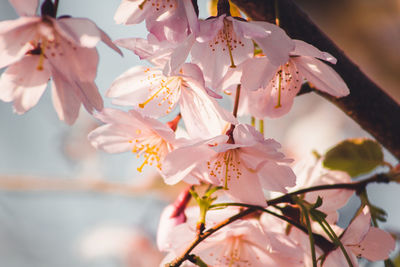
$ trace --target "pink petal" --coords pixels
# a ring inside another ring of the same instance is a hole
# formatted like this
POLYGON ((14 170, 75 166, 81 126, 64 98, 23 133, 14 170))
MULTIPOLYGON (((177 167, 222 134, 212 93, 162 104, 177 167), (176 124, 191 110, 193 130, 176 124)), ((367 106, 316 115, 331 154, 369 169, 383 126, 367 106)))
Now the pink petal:
POLYGON ((45 50, 45 54, 51 66, 64 76, 71 81, 77 82, 80 81, 93 82, 96 77, 97 72, 98 56, 97 50, 93 48, 89 48, 71 45, 67 40, 59 38, 62 39, 58 42, 58 46, 49 47, 45 50))
POLYGON ((296 177, 294 173, 290 167, 282 165, 279 165, 274 162, 268 162, 258 171, 262 188, 267 190, 280 192, 287 193, 287 188, 296 185, 296 177))
POLYGON ((223 15, 216 18, 212 18, 207 20, 203 20, 199 21, 199 32, 197 36, 197 41, 202 42, 206 42, 212 40, 218 33, 223 27, 224 25, 223 21, 225 16, 223 15))
POLYGON ((295 65, 291 60, 286 64, 281 66, 282 74, 281 79, 277 72, 266 88, 264 88, 248 93, 249 101, 250 104, 248 108, 252 115, 258 118, 268 117, 273 118, 279 117, 289 112, 293 104, 294 99, 301 87, 302 79, 297 70, 295 65), (281 89, 279 93, 279 84, 281 89))
POLYGON ((168 62, 168 59, 171 55, 173 51, 173 46, 166 41, 160 43, 152 34, 148 34, 148 39, 136 38, 129 38, 116 40, 115 43, 116 44, 132 51, 141 59, 145 59, 151 63, 157 66, 162 67, 168 62))
MULTIPOLYGON (((117 24, 136 24, 141 22, 146 19, 154 19, 161 15, 166 10, 162 8, 157 10, 155 6, 152 6, 151 2, 144 3, 143 7, 138 7, 145 1, 137 0, 123 0, 116 12, 114 16, 114 20, 115 20, 117 24)), ((174 4, 176 5, 176 1, 174 4)))
POLYGON ((243 88, 247 90, 254 91, 267 86, 274 76, 278 69, 275 65, 271 64, 267 58, 252 58, 254 59, 249 59, 244 62, 243 73, 241 79, 241 83, 243 88))
MULTIPOLYGON (((175 217, 170 216, 175 212, 176 208, 172 205, 168 205, 163 211, 160 218, 157 233, 157 246, 160 251, 166 251, 170 250, 173 246, 170 241, 173 237, 169 236, 172 234, 177 234, 173 231, 175 227, 183 223, 187 219, 184 213, 179 214, 179 216, 175 217)), ((183 232, 187 229, 185 226, 183 232)))
POLYGON ((0 69, 15 62, 22 58, 29 50, 33 48, 32 45, 28 44, 34 38, 37 33, 36 28, 37 24, 42 20, 38 17, 22 17, 15 20, 4 21, 0 22, 0 69))
POLYGON ((49 62, 52 68, 53 79, 57 76, 64 76, 60 80, 65 81, 63 88, 68 85, 68 90, 79 98, 79 102, 82 102, 89 113, 92 113, 94 109, 99 110, 103 109, 103 101, 93 80, 96 76, 98 57, 97 51, 94 49, 81 47, 77 47, 74 49, 65 42, 60 42, 60 45, 63 49, 63 56, 56 56, 49 55, 49 62))
POLYGON ((353 245, 358 244, 364 239, 370 228, 371 218, 368 208, 369 207, 365 207, 361 213, 352 221, 345 231, 341 239, 342 243, 345 245, 353 245))
POLYGON ((315 47, 303 41, 299 40, 293 40, 295 43, 295 49, 289 54, 299 56, 305 56, 317 58, 327 61, 333 64, 336 64, 337 60, 333 56, 326 52, 321 51, 315 47))
POLYGON ((252 23, 262 27, 267 31, 271 32, 271 35, 266 38, 258 37, 253 37, 254 41, 258 44, 263 51, 263 54, 265 54, 273 65, 279 66, 287 62, 289 58, 289 54, 295 47, 294 43, 287 35, 284 30, 275 25, 266 22, 260 21, 252 21, 248 23, 252 23))
POLYGON ((186 39, 177 46, 174 48, 169 60, 164 69, 163 72, 165 75, 169 75, 176 74, 179 70, 180 68, 187 58, 190 52, 195 41, 195 36, 194 34, 190 34, 186 39))
POLYGON ((49 66, 45 64, 42 70, 38 70, 39 56, 35 56, 25 56, 23 59, 12 65, 2 74, 0 81, 0 99, 7 102, 14 101, 14 109, 18 114, 22 114, 37 104, 47 85, 50 75, 49 66))
POLYGON ((267 29, 260 25, 254 24, 256 23, 251 23, 247 21, 243 21, 232 17, 227 17, 226 19, 232 22, 236 33, 243 36, 248 39, 261 38, 266 38, 271 35, 271 31, 267 29))
POLYGON ((200 30, 199 21, 197 15, 195 11, 191 0, 182 0, 183 6, 184 6, 188 22, 190 28, 192 33, 195 35, 197 35, 200 30))
POLYGON ((18 14, 18 15, 23 16, 33 16, 36 14, 36 10, 38 6, 39 2, 39 0, 9 0, 10 4, 14 7, 18 14))
MULTIPOLYGON (((342 251, 338 248, 337 249, 329 253, 326 258, 324 262, 323 267, 338 267, 347 266, 349 265, 346 260, 345 256, 344 256, 342 251)), ((353 266, 359 266, 357 258, 355 257, 353 253, 351 253, 350 249, 346 248, 347 254, 349 255, 352 262, 353 266)))
POLYGON ((130 151, 132 148, 132 143, 128 142, 133 138, 128 134, 131 129, 127 129, 130 127, 123 127, 116 125, 112 124, 108 124, 97 128, 88 135, 88 138, 91 143, 96 149, 100 149, 105 151, 108 153, 118 153, 130 151))
POLYGON ((64 18, 53 21, 54 25, 57 32, 63 36, 63 37, 77 45, 90 48, 94 48, 100 40, 101 40, 118 53, 122 55, 122 53, 118 47, 113 43, 106 33, 97 27, 95 23, 87 19, 79 18, 64 18))
POLYGON ((342 97, 347 95, 350 93, 348 87, 342 79, 332 68, 318 60, 310 57, 305 57, 295 57, 291 59, 296 65, 299 71, 308 81, 314 85, 317 89, 332 95, 336 97, 342 97))
POLYGON ((222 109, 215 100, 211 99, 209 95, 201 88, 196 88, 194 91, 188 88, 184 90, 183 89, 180 101, 180 109, 187 131, 192 138, 199 138, 204 139, 213 137, 217 135, 223 134, 223 131, 227 124, 227 122, 223 119, 224 117, 222 109))
MULTIPOLYGON (((172 3, 165 3, 165 7, 164 12, 160 17, 156 19, 152 16, 146 19, 146 27, 148 31, 156 36, 159 41, 168 41, 174 43, 180 43, 186 38, 188 29, 189 27, 187 19, 185 7, 182 2, 182 0, 176 2, 176 8, 169 9, 168 6, 172 3)), ((161 5, 164 3, 160 3, 161 5)))
POLYGON ((165 77, 159 69, 149 68, 142 66, 136 66, 124 73, 115 80, 106 94, 109 97, 114 97, 113 103, 120 105, 131 105, 141 112, 142 112, 149 116, 159 117, 166 115, 175 108, 180 97, 182 84, 181 78, 176 76, 170 77, 165 77))
POLYGON ((69 83, 63 76, 58 75, 53 77, 52 88, 52 98, 54 107, 58 115, 59 119, 66 122, 67 124, 72 125, 76 120, 78 116, 81 102, 78 98, 73 91, 69 90, 69 83))
POLYGON ((215 154, 213 151, 201 145, 193 145, 195 146, 190 146, 179 148, 169 153, 163 161, 163 165, 162 172, 164 176, 164 180, 167 184, 171 185, 177 183, 186 177, 190 172, 196 168, 199 163, 199 161, 203 161, 215 154))
POLYGON ((233 198, 233 200, 248 204, 264 206, 267 206, 266 199, 263 192, 262 187, 256 173, 248 171, 244 166, 237 166, 240 170, 241 174, 239 177, 231 174, 231 176, 228 180, 228 190, 224 191, 233 198))
POLYGON ((375 227, 371 227, 367 234, 358 246, 351 246, 352 250, 357 256, 361 256, 371 261, 384 260, 388 258, 390 253, 395 249, 396 243, 393 237, 388 233, 380 229, 375 227))

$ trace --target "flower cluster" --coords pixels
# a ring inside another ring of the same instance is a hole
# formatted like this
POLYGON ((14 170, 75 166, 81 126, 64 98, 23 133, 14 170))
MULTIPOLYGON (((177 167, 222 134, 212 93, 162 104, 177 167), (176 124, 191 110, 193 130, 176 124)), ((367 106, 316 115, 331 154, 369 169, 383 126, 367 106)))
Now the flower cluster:
POLYGON ((123 0, 114 16, 116 22, 122 24, 136 24, 144 21, 149 32, 147 39, 135 38, 123 39, 113 42, 92 22, 86 19, 56 16, 57 5, 48 0, 41 5, 41 16, 34 15, 39 1, 10 0, 21 17, 17 20, 0 22, 0 67, 8 67, 0 78, 0 99, 13 102, 16 113, 23 113, 36 105, 51 78, 54 106, 60 119, 71 125, 76 120, 81 102, 90 114, 105 124, 88 134, 93 147, 112 153, 131 151, 143 160, 138 169, 140 173, 148 164, 156 167, 166 184, 171 185, 183 181, 194 186, 207 185, 206 197, 199 197, 193 187, 165 210, 160 223, 158 242, 159 249, 168 253, 162 264, 172 262, 183 253, 188 266, 195 265, 200 261, 212 266, 312 266, 317 255, 320 266, 357 266, 357 256, 377 261, 385 259, 394 247, 394 241, 388 233, 370 226, 371 216, 367 207, 363 208, 347 228, 343 230, 337 226, 337 210, 346 204, 353 191, 343 190, 314 192, 295 198, 285 206, 269 206, 267 199, 298 189, 312 186, 350 182, 350 177, 343 172, 329 171, 321 167, 321 162, 292 167, 293 160, 284 155, 278 142, 267 138, 252 125, 239 122, 237 115, 246 115, 261 119, 268 117, 276 118, 288 113, 303 83, 308 81, 317 89, 336 97, 346 96, 350 92, 345 83, 329 64, 336 64, 336 58, 301 40, 293 40, 279 26, 263 21, 249 21, 244 18, 231 16, 229 0, 218 0, 217 15, 199 20, 196 0, 123 0), (95 47, 100 40, 119 53, 118 45, 128 49, 153 66, 134 66, 116 79, 106 93, 115 105, 130 107, 127 111, 103 107, 103 101, 94 82, 97 69, 98 57, 95 47), (227 200, 226 206, 235 205, 255 209, 250 215, 237 219, 193 248, 191 257, 185 250, 193 240, 205 234, 204 227, 214 227, 243 210, 239 207, 211 210, 215 199, 209 196, 217 190, 218 201, 227 200), (315 224, 308 223, 308 233, 302 215, 306 211, 314 214, 315 224), (234 108, 232 113, 219 104, 221 97, 232 101, 234 108), (198 198, 199 208, 187 207, 190 192, 198 198), (164 124, 158 119, 174 113, 176 119, 164 124), (262 210, 287 219, 291 224, 278 220, 262 210), (307 238, 314 235, 316 246, 310 246, 307 238), (178 127, 183 134, 176 134, 178 127))

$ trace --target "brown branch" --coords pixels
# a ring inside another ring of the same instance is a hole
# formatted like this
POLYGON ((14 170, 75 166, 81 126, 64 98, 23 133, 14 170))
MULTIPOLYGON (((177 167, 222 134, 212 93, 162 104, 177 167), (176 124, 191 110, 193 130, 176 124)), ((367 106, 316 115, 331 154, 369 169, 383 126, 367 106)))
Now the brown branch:
MULTIPOLYGON (((307 233, 307 230, 301 225, 287 216, 282 216, 260 206, 241 203, 219 203, 211 206, 211 208, 234 206, 248 208, 223 221, 201 234, 197 235, 193 241, 185 251, 171 262, 165 265, 165 267, 179 267, 183 262, 191 257, 191 253, 194 248, 205 239, 215 232, 227 225, 252 213, 257 211, 266 212, 287 222, 304 232, 307 233)), ((268 206, 284 203, 292 203, 292 197, 309 192, 324 190, 343 189, 354 190, 357 194, 365 190, 366 186, 371 183, 388 183, 397 179, 382 173, 380 174, 376 174, 369 178, 358 182, 322 185, 301 189, 267 201, 268 206)), ((326 253, 333 249, 333 244, 320 235, 313 233, 314 239, 317 245, 326 253)))
MULTIPOLYGON (((338 63, 333 67, 345 81, 350 89, 350 95, 339 99, 318 91, 316 92, 337 106, 363 128, 373 136, 395 156, 400 160, 400 106, 378 86, 372 81, 329 39, 292 0, 278 0, 279 12, 280 26, 285 29, 289 36, 294 39, 301 39, 313 45, 322 50, 330 53, 337 58, 338 63)), ((275 0, 230 0, 234 3, 250 17, 255 20, 264 20, 273 23, 275 18, 274 9, 274 4, 275 0)))

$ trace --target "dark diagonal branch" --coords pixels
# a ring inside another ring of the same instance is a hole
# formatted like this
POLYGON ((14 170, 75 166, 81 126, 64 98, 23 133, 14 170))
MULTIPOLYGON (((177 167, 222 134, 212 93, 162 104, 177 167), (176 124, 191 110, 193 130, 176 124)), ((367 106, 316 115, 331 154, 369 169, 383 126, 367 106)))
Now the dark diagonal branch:
MULTIPOLYGON (((329 39, 292 0, 278 0, 280 24, 286 31, 291 38, 304 40, 322 50, 330 53, 337 58, 338 63, 333 67, 345 81, 350 89, 350 95, 346 97, 338 99, 324 93, 316 92, 333 103, 354 120, 365 130, 373 136, 395 156, 400 160, 400 106, 378 86, 372 81, 329 39)), ((265 20, 273 23, 275 18, 274 15, 274 0, 231 0, 251 18, 255 20, 265 20)))

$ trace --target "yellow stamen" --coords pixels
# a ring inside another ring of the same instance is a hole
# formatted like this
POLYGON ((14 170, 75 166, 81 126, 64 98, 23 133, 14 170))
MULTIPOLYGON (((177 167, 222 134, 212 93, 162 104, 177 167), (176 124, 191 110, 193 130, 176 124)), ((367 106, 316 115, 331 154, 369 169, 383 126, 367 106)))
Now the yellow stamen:
MULTIPOLYGON (((162 102, 164 102, 164 100, 168 99, 169 95, 173 94, 168 86, 176 77, 170 77, 166 83, 163 79, 160 84, 160 88, 151 96, 145 101, 142 103, 141 103, 137 105, 141 108, 144 108, 148 103, 158 96, 160 92, 162 92, 165 88, 166 92, 166 95, 159 105, 161 105, 162 102)), ((177 78, 180 79, 182 78, 177 78)))

